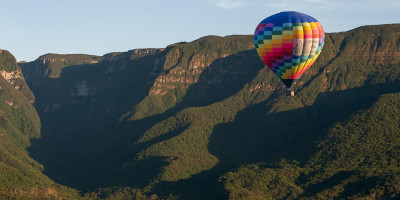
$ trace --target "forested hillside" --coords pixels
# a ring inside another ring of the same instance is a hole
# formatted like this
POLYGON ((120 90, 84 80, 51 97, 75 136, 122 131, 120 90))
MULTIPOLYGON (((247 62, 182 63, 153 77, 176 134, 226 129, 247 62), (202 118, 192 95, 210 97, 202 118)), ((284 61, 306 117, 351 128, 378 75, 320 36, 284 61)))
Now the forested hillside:
POLYGON ((400 89, 400 25, 363 26, 347 32, 326 34, 325 46, 318 60, 294 86, 295 97, 287 96, 283 83, 264 67, 255 50, 251 36, 204 37, 189 43, 177 43, 162 49, 139 49, 121 53, 111 53, 103 56, 47 54, 32 62, 20 63, 23 77, 14 60, 1 64, 2 74, 0 96, 2 127, 9 126, 2 136, 1 163, 4 174, 14 174, 0 187, 10 190, 14 184, 23 192, 33 188, 51 188, 61 198, 104 199, 355 199, 400 199, 399 171, 400 89), (6 161, 13 156, 22 164, 17 165, 6 161), (12 73, 15 78, 7 80, 7 74, 12 73), (80 198, 74 188, 82 193, 80 198))
POLYGON ((33 105, 35 98, 25 82, 22 72, 15 59, 8 51, 0 50, 0 151, 0 199, 26 199, 49 198, 63 197, 70 198, 75 198, 79 197, 77 191, 59 185, 43 174, 44 166, 32 159, 26 150, 31 144, 30 140, 36 138, 40 138, 40 132, 41 126, 39 117, 33 105))

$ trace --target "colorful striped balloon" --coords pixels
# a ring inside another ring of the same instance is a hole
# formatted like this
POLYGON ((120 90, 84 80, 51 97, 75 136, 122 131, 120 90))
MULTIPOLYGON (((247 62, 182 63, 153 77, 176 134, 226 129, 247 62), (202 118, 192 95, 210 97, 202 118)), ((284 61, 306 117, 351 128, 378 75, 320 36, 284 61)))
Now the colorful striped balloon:
POLYGON ((258 54, 268 68, 272 70, 283 82, 289 89, 315 61, 319 55, 324 44, 324 32, 322 27, 318 21, 314 18, 305 14, 298 12, 291 11, 278 13, 267 18, 260 22, 260 23, 255 30, 254 37, 255 46, 258 54))

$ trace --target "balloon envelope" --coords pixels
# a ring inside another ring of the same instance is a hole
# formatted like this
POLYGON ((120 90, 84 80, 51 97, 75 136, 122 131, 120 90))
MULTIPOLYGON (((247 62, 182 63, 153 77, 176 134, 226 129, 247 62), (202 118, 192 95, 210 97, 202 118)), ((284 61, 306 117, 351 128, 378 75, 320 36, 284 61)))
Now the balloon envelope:
POLYGON ((256 28, 254 34, 254 42, 258 54, 268 68, 272 70, 283 82, 288 88, 301 77, 301 76, 315 61, 319 55, 324 44, 324 32, 322 27, 318 21, 314 18, 305 14, 298 12, 291 11, 278 13, 267 18, 260 22, 256 28))

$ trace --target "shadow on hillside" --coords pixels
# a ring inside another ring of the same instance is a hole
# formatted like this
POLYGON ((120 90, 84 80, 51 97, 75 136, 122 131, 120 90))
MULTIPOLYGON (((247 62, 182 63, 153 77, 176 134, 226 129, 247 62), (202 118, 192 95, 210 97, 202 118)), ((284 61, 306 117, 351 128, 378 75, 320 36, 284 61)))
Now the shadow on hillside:
POLYGON ((319 193, 328 188, 331 188, 339 184, 353 176, 355 176, 360 172, 354 171, 342 171, 338 173, 323 181, 316 184, 311 185, 307 187, 302 195, 302 197, 309 197, 314 196, 314 195, 319 193))
POLYGON ((46 84, 53 87, 45 87, 37 97, 36 107, 40 116, 42 124, 42 138, 32 140, 32 145, 28 150, 32 157, 44 165, 45 169, 44 173, 57 182, 81 190, 90 190, 102 187, 122 186, 143 187, 158 174, 165 165, 164 158, 159 158, 130 162, 138 153, 156 143, 167 140, 180 134, 187 127, 184 126, 143 143, 135 144, 138 140, 149 128, 188 107, 208 105, 229 97, 237 92, 257 74, 262 67, 257 58, 254 65, 242 62, 243 58, 254 54, 254 51, 250 50, 219 59, 212 63, 201 75, 198 82, 190 87, 182 103, 164 113, 132 121, 117 121, 121 116, 131 109, 147 95, 157 76, 150 76, 154 72, 148 67, 154 57, 149 56, 125 63, 102 63, 91 65, 72 66, 63 69, 61 78, 47 80, 46 84), (72 88, 77 87, 77 84, 100 86, 99 88, 92 88, 87 91, 87 96, 75 96, 71 98, 72 88), (122 72, 106 73, 111 68, 117 69, 122 65, 129 66, 122 72), (108 115, 107 109, 112 109, 112 114, 108 115), (119 81, 111 81, 115 78, 119 81), (150 81, 149 77, 154 77, 150 81))
MULTIPOLYGON (((115 167, 115 162, 119 161, 118 143, 110 144, 110 142, 119 142, 125 139, 116 140, 112 136, 106 137, 105 133, 118 129, 118 119, 131 108, 146 97, 156 78, 162 69, 163 61, 154 67, 157 58, 164 56, 167 50, 158 54, 153 54, 132 60, 128 58, 114 61, 104 60, 100 63, 71 66, 64 68, 60 78, 46 80, 36 94, 36 100, 35 107, 40 117, 42 126, 41 133, 41 138, 31 140, 32 145, 28 149, 31 156, 45 167, 44 173, 57 182, 69 186, 80 189, 85 188, 97 181, 102 184, 103 174, 106 174, 115 167)), ((144 176, 152 176, 145 173, 140 174, 144 176)), ((153 161, 159 163, 163 161, 153 161)))
MULTIPOLYGON (((233 95, 242 89, 246 83, 250 82, 259 71, 264 69, 262 63, 255 59, 253 63, 244 63, 243 58, 251 57, 255 55, 254 50, 247 50, 236 54, 215 60, 210 66, 205 69, 200 76, 198 82, 189 87, 186 94, 183 98, 183 100, 172 108, 161 114, 154 115, 141 119, 129 121, 127 120, 122 121, 114 131, 117 135, 110 139, 121 140, 114 142, 119 144, 119 150, 123 156, 121 156, 119 165, 131 161, 140 152, 157 143, 168 140, 180 134, 187 129, 187 125, 180 125, 173 131, 162 134, 145 142, 135 144, 144 133, 153 126, 173 116, 186 108, 204 106, 218 102, 233 95), (132 135, 132 130, 136 131, 132 135)), ((121 179, 112 185, 106 184, 102 186, 120 186, 143 187, 144 183, 148 183, 151 179, 142 180, 142 184, 137 184, 132 180, 137 177, 127 177, 123 173, 119 173, 120 177, 112 176, 112 179, 116 180, 121 179)), ((149 170, 160 173, 162 169, 167 163, 161 163, 163 164, 147 166, 147 170, 149 170)), ((134 171, 139 169, 136 167, 129 166, 121 171, 134 171)), ((134 161, 131 163, 141 162, 145 162, 142 160, 140 161, 134 161)), ((158 160, 161 158, 153 158, 158 160)))
MULTIPOLYGON (((187 179, 174 182, 161 182, 154 188, 160 196, 166 196, 169 192, 190 199, 228 199, 227 193, 223 187, 223 183, 217 179, 224 174, 237 168, 242 165, 264 162, 269 163, 278 162, 283 159, 303 162, 308 160, 316 151, 316 142, 324 137, 329 128, 337 122, 344 121, 351 115, 363 109, 369 108, 382 94, 400 92, 400 82, 392 82, 383 84, 368 86, 340 91, 320 93, 315 102, 312 106, 281 112, 273 112, 270 100, 250 106, 238 113, 234 121, 217 125, 214 129, 209 142, 209 152, 218 158, 219 162, 213 169, 199 173, 187 179)), ((279 101, 295 101, 295 97, 281 97, 274 103, 279 105, 279 101)), ((310 188, 309 192, 319 190, 315 188, 310 188)))
MULTIPOLYGON (((182 102, 164 113, 132 121, 118 121, 119 118, 146 97, 157 76, 151 76, 152 71, 148 66, 153 57, 144 57, 130 63, 134 66, 114 75, 102 75, 109 65, 74 66, 64 69, 61 78, 49 80, 48 84, 53 86, 46 89, 38 96, 36 106, 42 122, 42 138, 32 140, 32 146, 28 149, 32 157, 44 165, 46 174, 58 183, 82 190, 91 190, 101 187, 128 186, 138 188, 144 187, 158 175, 167 164, 166 158, 159 157, 131 162, 140 152, 157 143, 168 140, 182 133, 187 127, 185 125, 140 144, 135 143, 151 127, 188 107, 205 106, 218 102, 233 95, 242 89, 264 67, 252 49, 214 61, 202 74, 197 83, 190 86, 182 102), (77 81, 87 80, 87 84, 104 86, 97 89, 89 90, 88 94, 94 95, 70 97, 71 91, 77 81), (242 62, 253 56, 254 63, 242 62), (51 111, 55 107, 55 111, 51 111)), ((273 162, 285 159, 304 161, 314 152, 316 141, 325 134, 327 128, 336 122, 345 120, 348 116, 361 109, 369 107, 381 94, 400 91, 399 82, 385 84, 332 92, 321 93, 312 106, 283 112, 273 112, 273 106, 278 105, 281 98, 290 103, 298 98, 283 97, 280 91, 276 91, 266 101, 250 106, 238 113, 233 122, 220 124, 215 127, 209 141, 209 150, 220 162, 213 169, 204 171, 185 180, 174 182, 161 182, 155 185, 155 190, 159 196, 166 196, 171 193, 189 199, 226 199, 228 194, 223 188, 223 183, 218 181, 218 177, 242 165, 260 162, 273 162)), ((119 67, 125 63, 113 63, 113 67, 119 67)))
POLYGON ((265 70, 264 65, 259 58, 254 48, 249 50, 243 51, 236 54, 215 60, 213 63, 202 72, 198 80, 198 82, 190 86, 182 101, 177 106, 177 108, 188 107, 200 107, 209 105, 223 100, 233 95, 239 91, 255 77, 260 70, 265 70))

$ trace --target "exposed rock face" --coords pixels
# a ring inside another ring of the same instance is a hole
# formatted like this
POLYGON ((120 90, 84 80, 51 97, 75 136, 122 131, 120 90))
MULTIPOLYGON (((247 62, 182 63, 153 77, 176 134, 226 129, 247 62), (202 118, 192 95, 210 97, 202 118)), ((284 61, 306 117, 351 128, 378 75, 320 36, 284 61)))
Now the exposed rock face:
MULTIPOLYGON (((61 77, 65 67, 70 71, 75 66, 82 69, 81 73, 68 88, 70 98, 69 102, 91 102, 102 101, 105 97, 101 96, 102 91, 116 90, 115 86, 122 87, 127 87, 119 84, 121 77, 130 77, 122 74, 130 72, 145 80, 146 94, 142 102, 152 101, 153 105, 148 114, 160 113, 172 107, 183 100, 184 93, 190 90, 200 92, 212 88, 216 90, 224 85, 234 85, 248 79, 253 75, 246 66, 250 64, 260 63, 259 58, 254 55, 254 48, 252 38, 247 36, 218 37, 210 36, 188 43, 176 44, 160 49, 136 49, 125 52, 110 53, 103 56, 81 55, 63 55, 49 54, 42 56, 36 61, 28 63, 21 63, 25 76, 33 91, 37 91, 42 86, 49 83, 45 80, 61 77), (96 74, 97 78, 86 80, 84 74, 86 69, 88 73, 96 74), (137 70, 137 66, 144 61, 149 64, 144 68, 137 70), (165 105, 166 99, 172 99, 174 103, 165 105), (149 69, 151 74, 139 74, 149 69), (77 99, 72 97, 91 97, 84 99, 77 99), (90 66, 97 72, 89 72, 90 66)), ((366 26, 347 32, 336 34, 326 34, 326 40, 324 50, 324 55, 319 58, 315 66, 311 67, 295 85, 299 87, 303 86, 310 76, 321 80, 320 90, 325 91, 336 89, 344 89, 362 85, 367 81, 371 81, 375 75, 370 71, 379 66, 400 64, 400 51, 398 39, 400 32, 392 29, 399 29, 399 26, 387 27, 380 27, 378 31, 371 31, 377 27, 371 26, 366 26), (355 75, 348 72, 350 64, 354 68, 359 68, 356 78, 348 78, 355 75), (324 66, 328 66, 323 69, 322 73, 318 70, 324 66), (362 66, 368 66, 372 69, 360 68, 362 66)), ((252 92, 281 90, 285 87, 275 78, 262 79, 249 85, 248 91, 252 92)), ((138 105, 133 112, 143 112, 143 106, 138 105)), ((116 112, 110 105, 109 112, 116 112)), ((114 102, 108 102, 112 105, 119 105, 114 102)), ((128 91, 134 93, 136 89, 128 91)), ((12 76, 6 73, 7 78, 12 76)), ((52 107, 50 102, 48 107, 52 107)))
MULTIPOLYGON (((28 97, 30 102, 34 102, 35 97, 34 96, 31 91, 28 87, 26 83, 21 69, 18 65, 16 61, 14 56, 9 52, 5 50, 0 50, 0 79, 5 79, 4 83, 9 84, 16 90, 20 91, 27 97, 28 97)), ((0 90, 5 89, 5 85, 1 86, 0 84, 0 90)))
POLYGON ((22 86, 18 85, 18 79, 24 79, 20 70, 16 70, 14 71, 8 72, 4 70, 0 71, 0 72, 3 77, 9 84, 13 85, 15 89, 19 90, 21 87, 22 86))
POLYGON ((21 70, 12 54, 5 50, 0 50, 0 148, 0 189, 0 199, 39 199, 56 198, 57 192, 55 189, 44 192, 32 193, 29 188, 35 187, 41 190, 47 186, 54 188, 59 188, 53 181, 43 174, 44 167, 33 159, 27 150, 31 145, 34 138, 39 138, 41 134, 41 123, 38 115, 33 105, 35 98, 26 83, 21 70))
POLYGON ((142 57, 148 55, 156 54, 161 52, 165 50, 164 48, 145 48, 143 49, 134 49, 127 52, 117 52, 105 54, 104 56, 101 56, 105 59, 103 60, 114 61, 127 59, 131 59, 130 60, 142 57))
MULTIPOLYGON (((149 96, 156 95, 164 95, 170 90, 175 89, 178 85, 187 88, 191 85, 197 82, 199 76, 206 68, 210 66, 212 60, 218 59, 218 57, 209 57, 210 61, 206 62, 206 56, 195 53, 195 54, 190 55, 188 66, 185 68, 181 68, 172 66, 164 65, 162 70, 166 72, 166 74, 162 74, 158 76, 153 85, 153 86, 149 92, 149 96)), ((166 63, 170 62, 175 63, 174 65, 178 64, 180 59, 181 59, 179 53, 175 53, 175 57, 166 56, 166 63), (168 60, 172 58, 174 60, 168 60)))
POLYGON ((83 81, 76 81, 74 84, 74 89, 71 95, 74 96, 81 96, 85 97, 89 96, 89 89, 88 84, 86 80, 81 80, 83 81))
MULTIPOLYGON (((223 59, 229 56, 239 53, 239 51, 232 51, 234 48, 230 42, 231 38, 230 37, 220 38, 216 38, 211 36, 209 37, 201 38, 193 43, 197 45, 189 44, 183 44, 170 47, 164 58, 165 62, 160 75, 156 79, 152 87, 149 92, 150 96, 164 95, 168 93, 168 91, 175 89, 178 87, 188 88, 192 85, 198 82, 201 77, 200 76, 207 68, 213 65, 213 68, 207 71, 207 73, 222 76, 230 72, 231 69, 218 67, 219 60, 223 59), (204 49, 204 45, 209 45, 207 40, 219 40, 222 44, 222 46, 216 46, 206 50, 204 49)), ((223 80, 214 77, 213 79, 203 80, 201 84, 209 85, 218 84, 218 82, 223 80)), ((252 41, 247 38, 240 38, 242 41, 246 41, 244 49, 240 50, 248 50, 253 48, 252 41)), ((233 63, 229 66, 236 64, 241 61, 237 59, 237 63, 233 63)), ((237 73, 245 74, 245 70, 237 73)), ((238 57, 245 55, 234 55, 238 57)), ((210 78, 210 76, 204 76, 203 79, 207 77, 210 78)))
MULTIPOLYGON (((171 184, 183 191, 182 185, 198 181, 198 177, 204 174, 217 181, 220 174, 213 177, 215 166, 224 173, 246 164, 264 162, 264 156, 279 154, 283 151, 293 151, 286 147, 323 130, 346 116, 340 111, 354 112, 361 108, 358 100, 364 100, 350 93, 357 92, 368 94, 356 89, 347 93, 340 91, 400 80, 400 39, 400 26, 396 25, 388 29, 376 27, 366 27, 342 33, 328 34, 323 52, 318 60, 295 85, 297 90, 295 98, 283 96, 285 86, 262 63, 255 52, 251 36, 208 37, 184 44, 175 44, 163 49, 139 49, 121 53, 112 53, 99 57, 78 55, 46 56, 36 62, 22 64, 26 78, 39 98, 35 105, 43 120, 43 125, 48 134, 34 148, 44 148, 43 152, 62 152, 52 158, 46 168, 59 173, 60 180, 78 187, 106 187, 113 183, 121 185, 134 183, 141 187, 149 183, 164 189, 162 183, 171 184), (306 129, 305 135, 297 134, 300 126, 306 129), (65 154, 64 149, 75 149, 65 154), (335 98, 323 98, 328 94, 335 98), (349 105, 346 98, 353 99, 349 105), (61 171, 58 166, 66 166, 61 171), (137 183, 138 176, 142 182, 137 183), (155 168, 148 170, 149 165, 155 168)), ((387 91, 393 91, 389 84, 387 91)), ((171 191, 161 191, 165 195, 171 191)))
MULTIPOLYGON (((47 112, 51 111, 53 112, 60 108, 60 104, 56 103, 54 103, 50 105, 45 105, 41 107, 43 112, 45 113, 49 113, 47 112)), ((73 103, 75 102, 70 102, 73 103)))
MULTIPOLYGON (((118 107, 116 101, 124 98, 105 96, 104 95, 120 88, 126 89, 128 86, 128 90, 123 92, 123 94, 131 92, 128 85, 132 82, 140 82, 131 87, 134 91, 143 90, 143 86, 152 87, 154 78, 158 76, 164 63, 163 49, 149 48, 151 49, 136 49, 121 53, 110 53, 101 57, 88 55, 67 55, 47 54, 32 62, 26 63, 20 63, 24 71, 25 76, 32 89, 39 96, 38 110, 48 114, 55 112, 61 109, 68 109, 72 105, 93 105, 88 107, 89 110, 95 109, 96 106, 102 107, 107 106, 107 111, 95 114, 100 110, 94 111, 88 111, 90 116, 85 119, 94 118, 104 115, 108 115, 115 112, 118 107), (49 99, 48 91, 52 91, 57 100, 56 103, 49 99), (64 79, 74 80, 66 84, 64 79), (58 85, 63 87, 55 89, 54 84, 58 85), (56 96, 64 96, 58 99, 56 96)), ((130 101, 125 103, 129 105, 130 101)))
POLYGON ((29 82, 33 82, 34 90, 47 78, 59 78, 61 75, 62 69, 69 66, 88 64, 94 64, 100 62, 103 58, 98 56, 78 54, 65 55, 55 54, 47 54, 40 57, 33 62, 25 63, 19 63, 19 64, 26 74, 25 77, 29 82))

